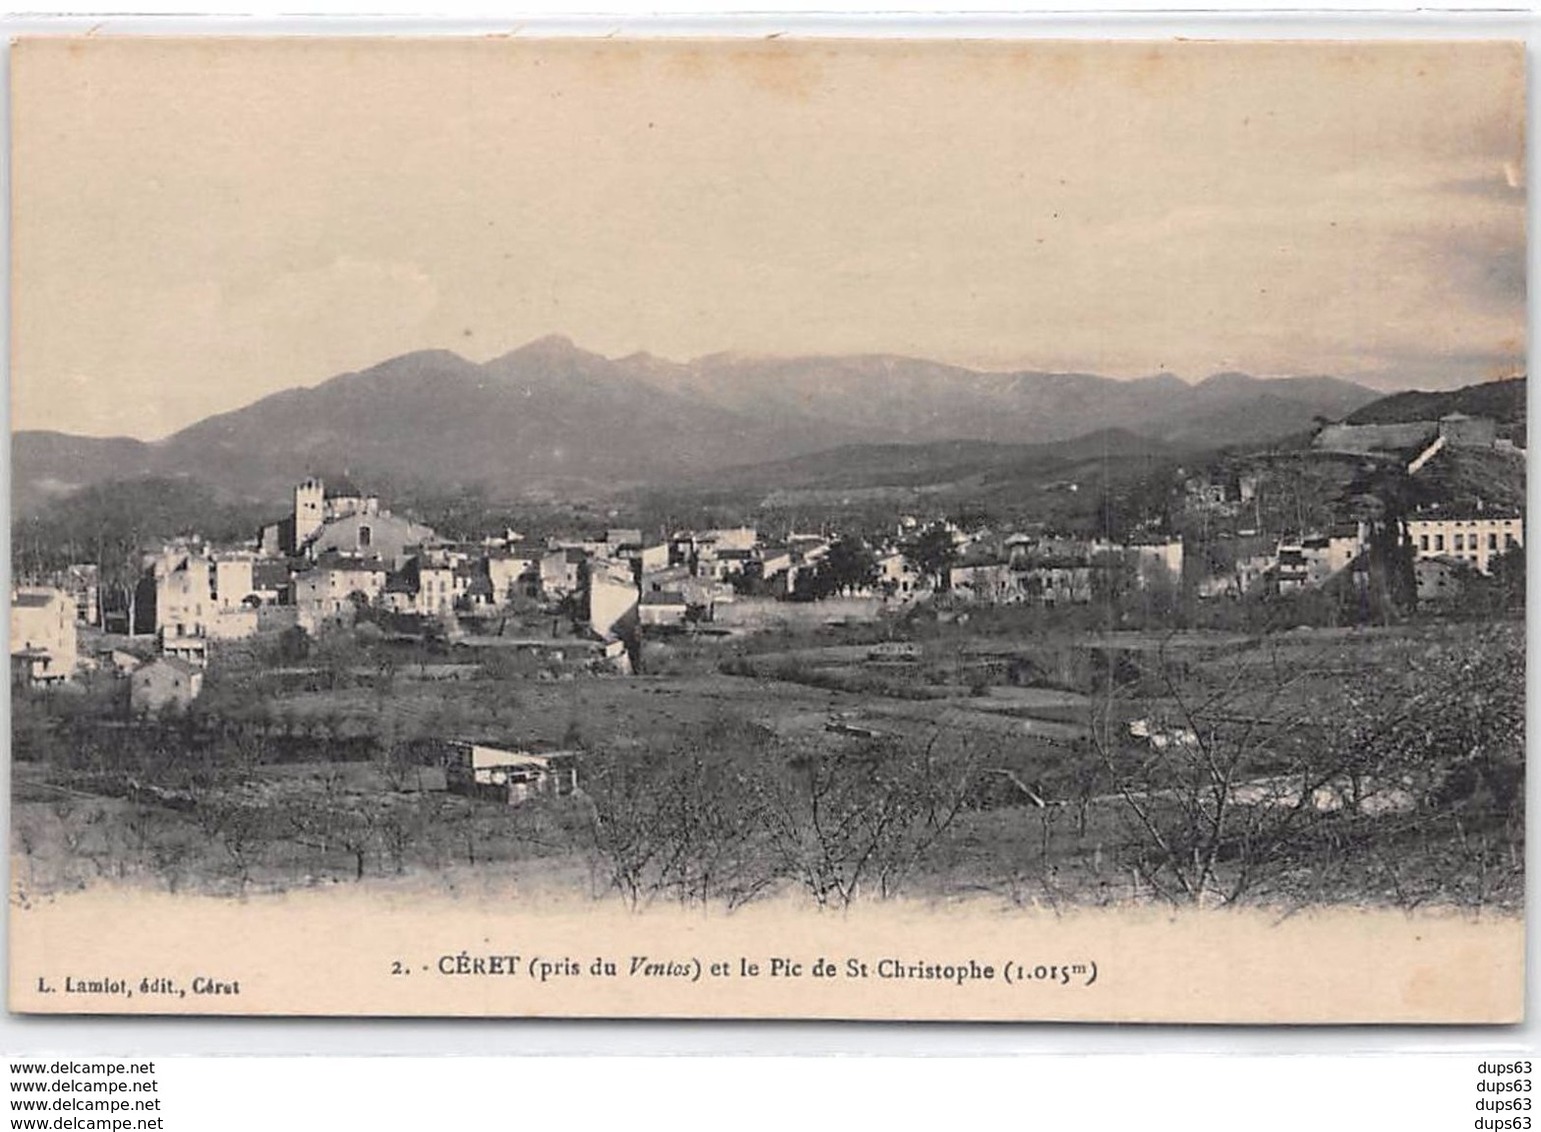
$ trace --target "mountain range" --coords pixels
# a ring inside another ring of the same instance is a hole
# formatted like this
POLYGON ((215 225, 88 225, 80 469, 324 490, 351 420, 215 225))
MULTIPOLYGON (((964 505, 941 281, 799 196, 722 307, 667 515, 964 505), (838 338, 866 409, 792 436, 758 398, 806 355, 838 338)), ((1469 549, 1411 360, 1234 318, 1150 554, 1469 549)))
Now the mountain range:
POLYGON ((14 514, 23 515, 45 501, 91 483, 149 475, 191 478, 233 499, 279 502, 297 477, 344 472, 383 494, 412 485, 439 488, 479 485, 498 498, 569 492, 604 494, 614 489, 700 478, 742 466, 784 461, 854 445, 1045 444, 1114 429, 1164 446, 1204 448, 1266 441, 1306 430, 1317 416, 1338 420, 1378 399, 1379 392, 1332 377, 1259 378, 1226 372, 1192 385, 1168 374, 1122 381, 1082 373, 984 372, 897 356, 761 358, 719 353, 681 364, 639 353, 614 360, 581 349, 562 337, 548 337, 482 364, 443 350, 412 353, 308 387, 286 390, 236 410, 207 418, 157 442, 23 430, 12 437, 14 514))

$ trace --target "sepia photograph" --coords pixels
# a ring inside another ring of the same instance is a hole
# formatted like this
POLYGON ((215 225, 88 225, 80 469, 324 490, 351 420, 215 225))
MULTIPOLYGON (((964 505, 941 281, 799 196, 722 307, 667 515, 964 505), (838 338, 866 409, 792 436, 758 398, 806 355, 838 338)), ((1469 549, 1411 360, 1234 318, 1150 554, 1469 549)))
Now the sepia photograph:
POLYGON ((1525 803, 1526 190, 1524 46, 1516 42, 60 37, 23 38, 12 46, 10 1009, 26 1013, 313 1014, 1221 1022, 1515 1022, 1523 1016, 1525 803))

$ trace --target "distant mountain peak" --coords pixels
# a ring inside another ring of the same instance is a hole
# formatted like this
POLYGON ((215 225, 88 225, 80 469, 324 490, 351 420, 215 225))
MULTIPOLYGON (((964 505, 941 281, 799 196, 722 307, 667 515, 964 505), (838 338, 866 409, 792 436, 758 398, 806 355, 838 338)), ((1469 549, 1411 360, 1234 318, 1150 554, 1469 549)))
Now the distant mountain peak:
MULTIPOLYGON (((480 368, 477 364, 447 349, 426 349, 395 356, 358 371, 341 374, 311 387, 296 387, 272 394, 257 403, 281 403, 304 398, 311 393, 370 387, 382 382, 391 385, 411 385, 415 383, 435 382, 444 378, 464 378, 477 376, 480 368)), ((202 424, 245 412, 250 406, 208 418, 189 427, 195 430, 202 424)))
POLYGON ((688 364, 695 367, 708 368, 719 366, 727 366, 754 361, 767 361, 772 359, 738 351, 726 350, 693 357, 688 364))
POLYGON ((503 355, 504 359, 525 358, 568 358, 577 356, 594 357, 600 356, 578 346, 570 337, 560 334, 550 334, 535 339, 503 355))
POLYGON ((647 374, 668 374, 683 370, 685 366, 671 359, 657 355, 647 351, 636 351, 615 360, 616 365, 628 371, 647 374))
POLYGON ((359 372, 369 374, 395 369, 403 369, 429 367, 439 368, 448 367, 458 368, 471 367, 477 364, 450 350, 443 348, 430 348, 399 355, 378 363, 359 372))
POLYGON ((1209 375, 1197 383, 1199 387, 1224 388, 1250 387, 1257 384, 1261 380, 1253 375, 1235 371, 1220 371, 1209 375))
POLYGON ((515 371, 525 375, 538 370, 550 374, 558 373, 569 374, 579 371, 594 371, 611 368, 617 364, 603 355, 584 349, 566 335, 552 334, 531 341, 486 363, 486 369, 504 372, 515 371))

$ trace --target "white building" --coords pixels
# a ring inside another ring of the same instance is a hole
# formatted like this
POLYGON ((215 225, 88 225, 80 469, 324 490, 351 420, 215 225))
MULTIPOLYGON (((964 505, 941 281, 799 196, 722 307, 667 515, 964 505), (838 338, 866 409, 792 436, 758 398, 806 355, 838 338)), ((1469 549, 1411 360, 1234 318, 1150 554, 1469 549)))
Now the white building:
POLYGON ((638 586, 632 579, 630 564, 595 559, 588 564, 588 600, 589 626, 594 633, 605 639, 612 639, 625 627, 627 622, 635 619, 641 595, 638 586))
POLYGON ((667 542, 659 542, 648 545, 643 545, 638 552, 637 558, 640 564, 640 570, 644 573, 665 569, 670 565, 670 557, 669 546, 667 542))
POLYGON ((1406 521, 1407 536, 1418 559, 1442 558, 1465 562, 1484 575, 1490 573, 1492 561, 1511 547, 1524 546, 1524 518, 1515 515, 1445 516, 1425 515, 1406 521))
POLYGON ((28 683, 59 683, 73 678, 78 662, 76 619, 77 607, 72 595, 60 589, 36 588, 13 593, 10 625, 13 678, 28 683))
POLYGON ((486 559, 486 569, 495 604, 506 603, 517 597, 529 594, 538 588, 538 583, 541 554, 509 550, 489 554, 486 559))
POLYGON ((212 595, 215 608, 221 613, 240 609, 251 604, 246 600, 253 596, 256 588, 254 576, 255 558, 248 554, 220 554, 215 556, 212 565, 212 595))
POLYGON ((163 635, 179 637, 200 637, 206 635, 208 625, 215 612, 212 565, 208 559, 193 553, 157 562, 155 576, 155 630, 163 635))
POLYGON ((750 527, 712 529, 705 533, 700 541, 713 543, 719 551, 726 550, 747 551, 752 550, 758 545, 759 539, 757 529, 750 527))
POLYGON ((453 612, 459 594, 457 588, 457 573, 453 566, 424 564, 419 565, 418 576, 419 589, 417 595, 416 612, 426 616, 441 616, 453 612))
POLYGON ((1140 542, 1132 544, 1129 549, 1136 554, 1137 576, 1142 586, 1157 578, 1179 583, 1183 575, 1184 561, 1184 545, 1180 536, 1155 542, 1140 542))
POLYGON ((241 639, 254 635, 258 629, 258 615, 256 609, 263 599, 256 591, 255 560, 251 554, 222 552, 213 557, 210 564, 211 590, 210 596, 211 612, 205 627, 205 634, 211 638, 225 640, 241 639))
POLYGON ((878 573, 877 582, 880 589, 897 597, 906 598, 913 596, 924 588, 923 580, 905 555, 898 550, 878 555, 877 562, 878 573))

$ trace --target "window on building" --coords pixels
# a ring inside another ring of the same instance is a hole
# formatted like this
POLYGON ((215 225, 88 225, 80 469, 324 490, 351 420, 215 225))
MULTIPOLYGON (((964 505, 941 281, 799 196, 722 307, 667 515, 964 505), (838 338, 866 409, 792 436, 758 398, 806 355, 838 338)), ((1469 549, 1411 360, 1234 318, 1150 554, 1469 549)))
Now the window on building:
POLYGON ((1445 542, 1443 533, 1434 535, 1435 551, 1443 551, 1445 548, 1445 542))
POLYGON ((1454 550, 1458 552, 1465 549, 1464 542, 1464 537, 1462 533, 1456 533, 1454 536, 1454 550))
POLYGON ((370 526, 366 525, 360 525, 358 533, 358 545, 362 548, 369 548, 372 544, 372 530, 370 526))
POLYGON ((1487 546, 1490 551, 1497 549, 1497 532, 1489 532, 1487 539, 1487 546))
POLYGON ((1430 543, 1429 536, 1426 534, 1420 536, 1420 550, 1427 551, 1429 548, 1430 543))

